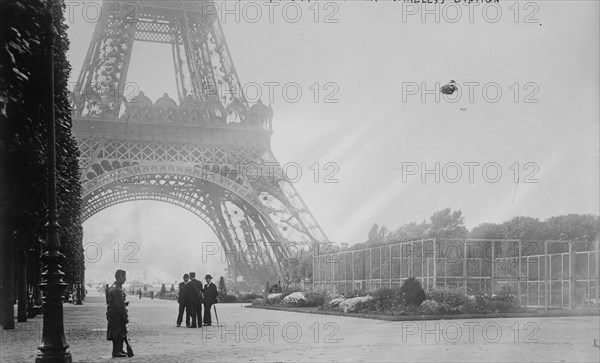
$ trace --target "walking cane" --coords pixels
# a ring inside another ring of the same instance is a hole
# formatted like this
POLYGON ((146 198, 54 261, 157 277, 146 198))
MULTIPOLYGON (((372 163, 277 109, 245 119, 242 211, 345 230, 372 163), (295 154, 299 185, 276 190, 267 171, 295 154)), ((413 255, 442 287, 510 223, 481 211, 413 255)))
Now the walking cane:
POLYGON ((131 347, 126 335, 124 337, 124 341, 126 344, 126 349, 128 358, 129 357, 133 357, 134 355, 132 348, 133 347, 131 347))
POLYGON ((219 321, 217 312, 216 308, 216 304, 213 304, 215 315, 217 322, 217 326, 219 326, 219 321))

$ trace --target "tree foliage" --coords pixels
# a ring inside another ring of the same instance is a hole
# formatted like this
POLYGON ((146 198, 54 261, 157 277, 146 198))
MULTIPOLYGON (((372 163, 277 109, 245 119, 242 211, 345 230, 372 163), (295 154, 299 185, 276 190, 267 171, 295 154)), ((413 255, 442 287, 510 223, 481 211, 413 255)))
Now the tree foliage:
MULTIPOLYGON (((69 44, 63 14, 64 4, 60 2, 51 2, 54 23, 50 24, 48 3, 40 0, 27 1, 16 1, 3 5, 1 18, 2 34, 0 45, 0 82, 3 86, 0 90, 0 164, 3 178, 0 199, 0 213, 3 225, 0 238, 4 248, 16 248, 27 251, 30 278, 39 278, 39 265, 40 241, 46 241, 45 226, 47 218, 47 147, 49 114, 50 64, 49 56, 51 28, 56 35, 53 48, 54 64, 54 97, 56 134, 57 202, 59 216, 61 251, 66 257, 62 265, 66 282, 75 282, 84 269, 80 212, 81 202, 81 187, 79 182, 78 149, 71 132, 72 123, 67 83, 71 69, 66 57, 69 44)), ((28 282, 34 286, 39 280, 28 282)))
POLYGON ((218 284, 218 290, 220 295, 227 295, 227 290, 225 282, 225 278, 222 276, 220 276, 218 284))
POLYGON ((284 260, 282 264, 282 279, 286 285, 300 283, 306 279, 312 279, 312 269, 313 249, 306 251, 302 250, 298 255, 284 260))

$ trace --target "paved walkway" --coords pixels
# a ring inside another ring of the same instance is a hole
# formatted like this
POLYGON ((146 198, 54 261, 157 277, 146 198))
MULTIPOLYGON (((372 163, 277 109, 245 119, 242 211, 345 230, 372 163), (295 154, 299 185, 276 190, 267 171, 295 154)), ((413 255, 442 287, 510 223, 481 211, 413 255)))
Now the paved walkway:
MULTIPOLYGON (((119 359, 130 362, 259 361, 435 361, 444 362, 517 361, 556 362, 565 361, 596 362, 600 360, 600 348, 593 348, 593 338, 600 340, 600 317, 537 318, 394 322, 336 316, 317 315, 243 308, 241 304, 218 304, 217 308, 221 326, 198 329, 175 328, 177 305, 174 301, 139 299, 130 296, 130 334, 135 357, 119 359)), ((105 305, 102 297, 88 297, 84 306, 65 305, 65 330, 73 360, 77 362, 99 362, 114 361, 111 357, 111 343, 105 340, 105 305)), ((0 362, 34 362, 41 336, 42 317, 38 316, 25 323, 18 323, 14 331, 0 331, 0 362)))

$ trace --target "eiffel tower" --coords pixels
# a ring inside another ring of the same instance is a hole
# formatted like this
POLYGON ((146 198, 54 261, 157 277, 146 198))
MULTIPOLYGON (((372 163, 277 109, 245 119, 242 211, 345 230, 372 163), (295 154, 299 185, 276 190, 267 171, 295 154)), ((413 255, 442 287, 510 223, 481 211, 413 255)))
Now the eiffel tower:
POLYGON ((151 200, 166 202, 185 208, 201 218, 216 234, 229 268, 247 279, 257 278, 260 271, 279 277, 283 260, 293 255, 298 246, 324 242, 328 239, 273 155, 270 145, 273 112, 271 107, 258 102, 250 106, 244 95, 212 1, 138 0, 134 2, 103 2, 102 17, 98 22, 72 97, 73 115, 73 132, 79 146, 82 189, 82 220, 108 207, 128 201, 151 200), (153 102, 141 92, 129 99, 123 96, 133 47, 136 42, 166 43, 171 45, 178 96, 177 102, 166 95, 153 102))

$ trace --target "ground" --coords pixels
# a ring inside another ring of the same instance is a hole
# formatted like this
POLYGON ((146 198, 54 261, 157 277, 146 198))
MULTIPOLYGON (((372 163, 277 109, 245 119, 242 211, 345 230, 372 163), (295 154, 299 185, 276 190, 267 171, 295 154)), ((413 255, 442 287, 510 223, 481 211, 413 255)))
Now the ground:
MULTIPOLYGON (((494 319, 400 322, 244 308, 241 304, 217 304, 220 326, 191 329, 175 326, 177 302, 129 296, 130 335, 135 357, 119 359, 130 362, 257 361, 437 361, 441 362, 490 361, 519 361, 556 362, 565 361, 596 362, 600 360, 600 348, 593 347, 593 340, 597 339, 599 343, 600 317, 494 319)), ((65 333, 74 362, 96 362, 111 361, 111 343, 106 340, 105 302, 103 297, 88 296, 83 306, 64 305, 65 333)), ((1 331, 0 362, 33 362, 38 352, 36 348, 41 339, 42 316, 38 316, 25 323, 17 323, 17 329, 10 331, 1 331)))

